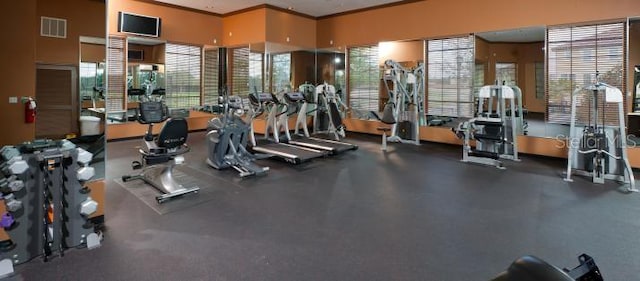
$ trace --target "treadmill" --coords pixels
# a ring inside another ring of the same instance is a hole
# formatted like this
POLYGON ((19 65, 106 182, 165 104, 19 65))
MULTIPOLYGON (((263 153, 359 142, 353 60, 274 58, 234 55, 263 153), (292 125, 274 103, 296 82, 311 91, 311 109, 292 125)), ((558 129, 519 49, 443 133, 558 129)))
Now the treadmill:
POLYGON ((290 144, 328 152, 331 156, 352 150, 356 150, 359 146, 344 142, 320 138, 310 136, 308 131, 307 122, 307 115, 305 103, 305 98, 303 94, 299 92, 284 93, 284 98, 287 103, 295 109, 289 114, 298 114, 296 122, 296 133, 292 138, 286 130, 286 134, 290 144), (305 136, 297 134, 297 129, 298 125, 301 125, 305 136))
POLYGON ((279 128, 284 128, 285 134, 289 134, 288 130, 287 113, 285 109, 283 113, 280 109, 282 105, 272 93, 254 93, 249 95, 249 99, 253 106, 259 108, 250 116, 252 117, 249 150, 255 153, 259 153, 266 154, 274 158, 293 164, 300 164, 315 158, 323 157, 329 154, 325 151, 280 142, 279 133, 279 128), (263 113, 267 113, 265 133, 265 138, 261 139, 256 139, 253 126, 253 120, 263 113), (269 133, 271 129, 273 133, 273 140, 269 139, 269 133))

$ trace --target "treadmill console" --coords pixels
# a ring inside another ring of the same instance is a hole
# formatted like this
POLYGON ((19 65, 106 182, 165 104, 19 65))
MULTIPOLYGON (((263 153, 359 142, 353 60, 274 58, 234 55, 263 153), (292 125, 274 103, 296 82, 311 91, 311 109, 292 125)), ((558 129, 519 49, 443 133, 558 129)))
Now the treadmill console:
POLYGON ((289 93, 285 93, 285 98, 288 102, 293 103, 303 101, 305 98, 303 94, 299 92, 291 92, 289 93))
POLYGON ((239 96, 229 96, 228 99, 228 103, 229 107, 235 109, 239 109, 243 108, 243 102, 241 97, 239 96))
POLYGON ((270 93, 258 93, 250 95, 259 102, 261 103, 272 102, 274 101, 273 95, 270 93))

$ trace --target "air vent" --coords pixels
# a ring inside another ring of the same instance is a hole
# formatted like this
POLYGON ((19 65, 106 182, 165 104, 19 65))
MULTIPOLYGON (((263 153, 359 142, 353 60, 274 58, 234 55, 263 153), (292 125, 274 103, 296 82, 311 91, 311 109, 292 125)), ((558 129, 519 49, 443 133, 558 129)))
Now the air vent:
POLYGON ((41 36, 59 38, 66 38, 67 23, 66 19, 62 19, 49 17, 41 17, 41 36))

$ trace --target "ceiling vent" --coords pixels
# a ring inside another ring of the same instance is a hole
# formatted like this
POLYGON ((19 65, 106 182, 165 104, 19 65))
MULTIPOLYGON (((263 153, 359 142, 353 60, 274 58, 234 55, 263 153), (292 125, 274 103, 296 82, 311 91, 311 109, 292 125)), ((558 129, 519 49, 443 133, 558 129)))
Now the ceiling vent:
POLYGON ((67 34, 67 20, 63 19, 48 17, 41 17, 41 36, 59 38, 66 38, 67 34))

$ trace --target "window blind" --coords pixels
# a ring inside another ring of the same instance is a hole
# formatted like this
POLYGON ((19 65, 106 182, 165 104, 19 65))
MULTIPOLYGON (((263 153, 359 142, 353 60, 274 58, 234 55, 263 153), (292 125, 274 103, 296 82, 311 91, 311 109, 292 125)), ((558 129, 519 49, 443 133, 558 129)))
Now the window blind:
POLYGON ((166 103, 169 108, 187 108, 200 105, 201 95, 201 60, 202 52, 200 47, 196 46, 167 43, 166 46, 165 62, 166 76, 166 94, 165 99, 166 103))
POLYGON ((107 73, 108 77, 107 81, 106 106, 106 112, 121 112, 125 110, 124 106, 125 96, 125 85, 126 87, 125 78, 125 39, 117 37, 109 37, 107 59, 108 60, 107 67, 107 73))
POLYGON ((291 53, 284 53, 282 54, 277 54, 273 55, 272 62, 272 78, 273 82, 274 92, 290 91, 292 86, 291 85, 291 53))
POLYGON ((241 48, 235 48, 231 50, 232 54, 232 72, 231 95, 237 95, 243 97, 247 97, 250 91, 249 88, 249 55, 250 51, 248 47, 241 48))
POLYGON ((218 65, 219 61, 217 49, 204 49, 204 74, 203 104, 218 104, 218 91, 220 86, 218 79, 218 65))
MULTIPOLYGON (((624 23, 603 24, 565 27, 550 27, 547 32, 547 65, 548 69, 547 78, 547 117, 549 122, 565 124, 570 123, 571 105, 571 95, 575 88, 594 83, 596 79, 596 73, 599 73, 599 80, 626 92, 625 87, 626 74, 623 70, 625 63, 626 32, 624 23)), ((585 96, 578 99, 577 110, 577 123, 586 123, 589 115, 589 108, 590 100, 585 96)), ((604 109, 604 123, 612 125, 618 123, 618 114, 616 105, 607 105, 604 109)), ((598 105, 602 109, 603 104, 598 105)))
POLYGON ((475 66, 474 47, 474 38, 471 34, 470 36, 442 39, 428 40, 427 45, 428 71, 427 69, 428 81, 428 114, 432 115, 456 117, 472 117, 474 96, 473 74, 475 66))
POLYGON ((381 111, 381 106, 379 96, 380 81, 381 75, 380 67, 378 61, 379 50, 377 45, 373 46, 354 47, 348 49, 348 61, 349 65, 348 74, 348 93, 351 110, 364 112, 375 111, 381 111))

